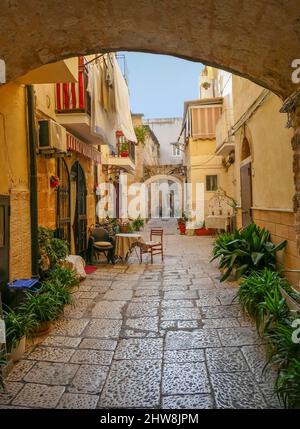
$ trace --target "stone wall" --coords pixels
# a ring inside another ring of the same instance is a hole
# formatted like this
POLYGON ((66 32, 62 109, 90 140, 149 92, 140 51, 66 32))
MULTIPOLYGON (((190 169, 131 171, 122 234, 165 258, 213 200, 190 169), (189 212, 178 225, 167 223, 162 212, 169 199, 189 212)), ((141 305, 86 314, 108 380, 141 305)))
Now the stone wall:
POLYGON ((11 212, 10 221, 10 259, 9 261, 10 281, 19 278, 26 278, 31 277, 31 236, 30 213, 30 196, 28 190, 11 190, 10 197, 11 212))
MULTIPOLYGON (((299 252, 297 249, 297 241, 295 227, 295 222, 294 213, 290 212, 266 210, 254 210, 252 212, 254 222, 260 226, 268 229, 271 233, 272 241, 276 244, 286 239, 288 242, 286 249, 278 255, 278 261, 284 265, 284 269, 291 270, 300 269, 300 257, 299 252)), ((299 286, 300 278, 300 273, 287 273, 285 275, 295 286, 299 286)))

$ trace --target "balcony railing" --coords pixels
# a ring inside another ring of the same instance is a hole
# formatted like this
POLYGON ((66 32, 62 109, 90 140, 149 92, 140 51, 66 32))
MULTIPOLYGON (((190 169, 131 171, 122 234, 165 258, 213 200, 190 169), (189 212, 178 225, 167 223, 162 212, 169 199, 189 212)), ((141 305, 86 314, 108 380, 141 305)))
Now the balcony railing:
POLYGON ((90 115, 91 111, 91 101, 90 96, 87 90, 88 78, 88 73, 84 65, 84 57, 78 57, 78 82, 74 83, 58 83, 56 86, 56 107, 57 113, 86 113, 90 115))
POLYGON ((124 147, 124 143, 119 143, 121 142, 117 143, 117 149, 116 153, 112 153, 112 156, 124 158, 130 158, 133 163, 135 162, 135 144, 130 142, 126 142, 126 146, 127 148, 124 147))

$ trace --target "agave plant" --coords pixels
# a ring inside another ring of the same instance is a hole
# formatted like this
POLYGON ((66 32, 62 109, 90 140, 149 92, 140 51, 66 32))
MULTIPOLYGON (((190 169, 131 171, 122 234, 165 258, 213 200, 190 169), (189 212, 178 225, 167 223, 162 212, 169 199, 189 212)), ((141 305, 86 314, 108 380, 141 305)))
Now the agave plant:
POLYGON ((237 279, 246 274, 248 274, 253 270, 260 270, 266 267, 275 270, 276 268, 276 253, 284 248, 288 244, 286 240, 276 245, 272 243, 269 231, 259 227, 255 223, 251 223, 245 228, 240 231, 236 230, 232 233, 226 233, 219 236, 214 243, 213 252, 213 257, 211 261, 220 258, 219 268, 225 269, 224 273, 221 278, 221 282, 225 280, 235 271, 235 278, 237 279))

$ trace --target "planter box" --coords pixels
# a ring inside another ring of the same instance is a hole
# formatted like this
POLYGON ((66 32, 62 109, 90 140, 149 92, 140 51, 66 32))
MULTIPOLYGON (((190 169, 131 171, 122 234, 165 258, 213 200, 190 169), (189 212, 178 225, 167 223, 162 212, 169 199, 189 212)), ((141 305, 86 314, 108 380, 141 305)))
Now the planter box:
POLYGON ((196 228, 195 231, 195 235, 200 236, 209 236, 214 234, 214 229, 202 227, 200 228, 196 228))

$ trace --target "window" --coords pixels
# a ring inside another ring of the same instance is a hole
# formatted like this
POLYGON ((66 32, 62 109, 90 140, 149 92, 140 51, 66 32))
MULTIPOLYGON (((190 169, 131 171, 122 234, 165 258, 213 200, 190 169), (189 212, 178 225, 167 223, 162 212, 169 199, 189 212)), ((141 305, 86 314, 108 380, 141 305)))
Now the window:
POLYGON ((178 146, 175 146, 173 143, 172 148, 172 155, 175 156, 180 156, 180 150, 178 146))
POLYGON ((218 176, 216 175, 209 175, 207 176, 206 177, 206 191, 216 191, 218 187, 218 176))

